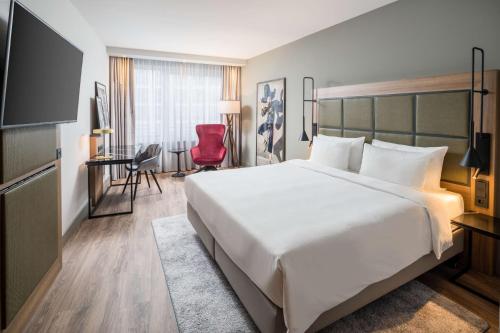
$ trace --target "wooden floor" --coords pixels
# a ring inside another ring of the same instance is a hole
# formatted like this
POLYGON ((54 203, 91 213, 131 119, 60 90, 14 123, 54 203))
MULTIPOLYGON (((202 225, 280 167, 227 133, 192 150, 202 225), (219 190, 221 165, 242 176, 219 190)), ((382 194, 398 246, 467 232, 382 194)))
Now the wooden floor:
MULTIPOLYGON (((74 232, 66 242, 63 252, 63 269, 26 328, 27 332, 177 332, 175 321, 151 226, 151 219, 184 213, 186 208, 183 179, 173 178, 165 173, 158 178, 164 194, 159 193, 154 183, 148 188, 144 179, 139 188, 134 206, 134 214, 89 220, 83 222, 78 230, 74 232)), ((498 332, 498 307, 487 302, 448 282, 443 274, 438 270, 424 275, 421 280, 439 292, 463 305, 487 320, 492 327, 489 332, 498 332)), ((120 197, 115 195, 111 197, 112 202, 120 197)), ((120 188, 113 187, 112 191, 120 191, 120 188)))

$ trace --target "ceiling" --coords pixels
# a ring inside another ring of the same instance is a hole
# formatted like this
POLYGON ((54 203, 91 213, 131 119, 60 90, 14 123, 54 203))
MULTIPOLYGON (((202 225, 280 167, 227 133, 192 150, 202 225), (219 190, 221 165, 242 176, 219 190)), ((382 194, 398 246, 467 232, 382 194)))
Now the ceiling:
POLYGON ((107 46, 202 55, 243 59, 250 58, 323 29, 347 20, 395 1, 394 0, 220 0, 71 0, 93 27, 107 46))

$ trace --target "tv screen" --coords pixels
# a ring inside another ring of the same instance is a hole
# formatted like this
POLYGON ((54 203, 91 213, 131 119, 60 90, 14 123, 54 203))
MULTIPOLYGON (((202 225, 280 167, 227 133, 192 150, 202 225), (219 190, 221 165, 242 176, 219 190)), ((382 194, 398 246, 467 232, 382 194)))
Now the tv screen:
POLYGON ((1 124, 2 128, 44 124, 70 122, 77 120, 78 107, 83 53, 21 5, 14 1, 9 22, 10 35, 7 41, 7 53, 5 65, 2 100, 2 118, 1 124))

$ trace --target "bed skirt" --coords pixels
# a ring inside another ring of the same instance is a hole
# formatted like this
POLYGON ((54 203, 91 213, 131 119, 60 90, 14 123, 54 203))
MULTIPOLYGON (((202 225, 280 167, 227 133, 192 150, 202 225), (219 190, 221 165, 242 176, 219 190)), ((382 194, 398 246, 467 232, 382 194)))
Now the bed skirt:
MULTIPOLYGON (((286 331, 282 309, 269 300, 241 269, 236 265, 218 244, 195 209, 187 202, 187 217, 210 254, 217 263, 242 303, 245 307, 259 329, 262 333, 280 333, 286 331)), ((309 328, 306 332, 315 332, 344 317, 405 284, 440 264, 461 253, 464 247, 464 232, 459 228, 453 231, 453 246, 442 254, 441 259, 437 260, 433 253, 427 254, 391 277, 370 285, 358 294, 322 314, 318 318, 309 328)))

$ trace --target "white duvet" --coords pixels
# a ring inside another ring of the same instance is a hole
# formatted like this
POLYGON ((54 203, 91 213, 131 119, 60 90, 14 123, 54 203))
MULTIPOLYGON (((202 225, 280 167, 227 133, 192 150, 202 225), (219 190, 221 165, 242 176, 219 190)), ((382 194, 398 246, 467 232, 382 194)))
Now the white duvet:
POLYGON ((199 214, 214 237, 227 254, 274 303, 282 307, 289 332, 304 332, 320 314, 357 294, 369 285, 391 276, 433 250, 437 258, 452 245, 452 231, 443 202, 421 192, 372 178, 319 165, 309 161, 295 160, 276 165, 196 174, 186 178, 186 194, 189 202, 199 214))

